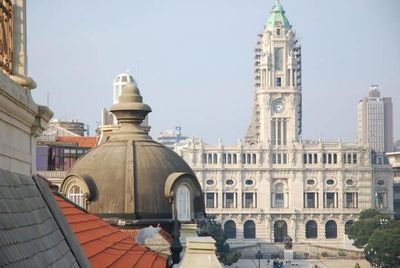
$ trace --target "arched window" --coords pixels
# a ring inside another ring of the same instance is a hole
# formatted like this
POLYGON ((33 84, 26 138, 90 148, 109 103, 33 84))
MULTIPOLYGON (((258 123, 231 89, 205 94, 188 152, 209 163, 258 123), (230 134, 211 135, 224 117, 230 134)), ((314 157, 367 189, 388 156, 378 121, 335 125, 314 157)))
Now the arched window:
POLYGON ((255 224, 252 220, 249 220, 244 223, 244 238, 250 239, 255 238, 256 229, 255 224))
POLYGON ((317 223, 313 220, 311 220, 306 223, 306 238, 317 238, 318 236, 318 230, 317 223))
POLYGON ((337 238, 337 225, 335 221, 331 220, 330 220, 326 222, 325 229, 325 234, 326 238, 337 238))
POLYGON ((225 222, 224 227, 224 232, 225 236, 229 239, 235 239, 236 237, 236 225, 234 221, 230 220, 229 220, 225 222))
POLYGON ((352 220, 348 220, 345 224, 345 234, 348 234, 349 230, 353 224, 355 222, 352 220))
POLYGON ((83 194, 82 188, 76 185, 73 185, 69 190, 68 189, 67 198, 79 206, 83 208, 85 208, 86 204, 86 202, 85 198, 83 194))
POLYGON ((189 221, 191 218, 191 202, 190 191, 189 189, 186 185, 182 184, 178 186, 176 193, 176 201, 177 219, 180 221, 189 221))

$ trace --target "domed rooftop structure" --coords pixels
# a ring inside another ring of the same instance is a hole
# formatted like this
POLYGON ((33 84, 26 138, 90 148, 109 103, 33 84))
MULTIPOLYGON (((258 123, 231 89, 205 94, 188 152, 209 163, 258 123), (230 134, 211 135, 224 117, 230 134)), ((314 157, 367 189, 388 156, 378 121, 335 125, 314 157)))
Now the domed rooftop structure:
POLYGON ((277 0, 266 23, 266 28, 267 30, 271 30, 275 27, 277 26, 281 26, 287 30, 288 30, 292 27, 291 26, 288 20, 285 15, 285 11, 279 1, 280 0, 277 0))
POLYGON ((79 204, 91 212, 111 221, 128 224, 142 224, 147 225, 153 223, 172 222, 175 218, 181 222, 191 222, 204 217, 204 204, 201 187, 194 173, 184 160, 173 151, 153 140, 140 126, 141 123, 152 108, 142 102, 142 97, 135 83, 128 83, 123 89, 118 102, 111 107, 111 112, 117 117, 120 127, 112 133, 104 143, 94 148, 76 162, 67 175, 61 186, 61 191, 74 202, 79 204))

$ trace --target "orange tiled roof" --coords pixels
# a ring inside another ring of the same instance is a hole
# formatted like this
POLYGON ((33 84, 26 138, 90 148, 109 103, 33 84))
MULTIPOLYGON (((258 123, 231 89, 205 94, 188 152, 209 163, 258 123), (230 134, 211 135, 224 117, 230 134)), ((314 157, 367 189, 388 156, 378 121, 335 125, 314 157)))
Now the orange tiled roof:
POLYGON ((78 146, 81 147, 88 148, 92 148, 96 146, 97 141, 97 137, 88 137, 90 136, 82 137, 63 136, 58 136, 57 139, 57 141, 64 142, 74 142, 78 143, 78 146))
POLYGON ((121 267, 144 268, 165 268, 167 262, 166 258, 162 257, 156 253, 145 247, 137 244, 132 236, 123 232, 107 223, 96 216, 83 211, 56 194, 54 194, 56 200, 73 232, 74 233, 91 265, 96 268, 105 267, 121 267))

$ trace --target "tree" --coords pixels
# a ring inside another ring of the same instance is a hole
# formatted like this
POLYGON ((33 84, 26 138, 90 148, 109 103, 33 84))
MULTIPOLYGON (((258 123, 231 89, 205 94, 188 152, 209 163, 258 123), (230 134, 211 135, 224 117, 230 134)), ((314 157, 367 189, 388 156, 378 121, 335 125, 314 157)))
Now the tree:
POLYGON ((348 232, 348 234, 349 238, 354 240, 353 245, 357 247, 358 248, 362 248, 367 244, 370 237, 375 230, 379 227, 383 219, 389 219, 385 216, 381 215, 376 215, 371 218, 367 218, 361 219, 355 222, 350 228, 348 232))
POLYGON ((232 251, 228 243, 226 243, 227 238, 224 233, 224 231, 221 224, 220 223, 216 221, 211 219, 210 221, 209 230, 210 235, 215 239, 216 243, 216 247, 217 255, 220 261, 221 262, 225 265, 231 265, 236 262, 237 262, 241 255, 240 252, 236 251, 232 251))
POLYGON ((369 239, 364 251, 365 256, 368 261, 372 264, 377 266, 400 267, 400 224, 396 222, 386 224, 389 225, 375 230, 369 239))
POLYGON ((353 245, 359 248, 364 248, 364 254, 367 260, 372 264, 377 266, 400 267, 400 223, 393 220, 389 217, 380 213, 379 211, 372 209, 364 210, 360 215, 360 219, 351 226, 348 233, 350 239, 354 240, 353 245))

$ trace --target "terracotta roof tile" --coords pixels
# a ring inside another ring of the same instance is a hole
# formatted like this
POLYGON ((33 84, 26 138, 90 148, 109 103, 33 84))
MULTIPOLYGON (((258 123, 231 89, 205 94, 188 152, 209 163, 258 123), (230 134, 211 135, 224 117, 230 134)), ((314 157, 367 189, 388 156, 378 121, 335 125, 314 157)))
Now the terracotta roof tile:
POLYGON ((166 258, 161 256, 147 248, 136 243, 132 234, 123 232, 107 223, 95 215, 90 214, 75 206, 56 194, 54 194, 56 200, 72 230, 75 234, 86 256, 93 267, 109 267, 156 268, 166 267, 167 262, 166 258))
POLYGON ((75 142, 77 143, 79 147, 90 148, 92 148, 96 146, 97 141, 97 137, 92 137, 88 136, 84 137, 63 136, 58 136, 57 139, 57 141, 64 142, 75 142))

